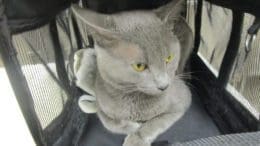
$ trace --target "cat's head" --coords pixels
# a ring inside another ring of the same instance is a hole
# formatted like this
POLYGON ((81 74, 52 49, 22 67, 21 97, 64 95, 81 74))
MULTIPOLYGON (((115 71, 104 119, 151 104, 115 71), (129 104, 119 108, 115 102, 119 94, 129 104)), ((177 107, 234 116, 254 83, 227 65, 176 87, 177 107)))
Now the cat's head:
POLYGON ((114 87, 128 91, 139 91, 147 94, 154 95, 163 93, 168 88, 175 76, 179 61, 180 55, 180 45, 179 41, 172 31, 173 29, 175 20, 178 19, 182 0, 174 0, 170 3, 163 7, 153 11, 136 11, 124 12, 110 15, 100 14, 75 6, 72 8, 77 17, 86 23, 89 27, 89 31, 93 34, 95 42, 95 49, 96 49, 98 69, 103 79, 114 86, 114 87))

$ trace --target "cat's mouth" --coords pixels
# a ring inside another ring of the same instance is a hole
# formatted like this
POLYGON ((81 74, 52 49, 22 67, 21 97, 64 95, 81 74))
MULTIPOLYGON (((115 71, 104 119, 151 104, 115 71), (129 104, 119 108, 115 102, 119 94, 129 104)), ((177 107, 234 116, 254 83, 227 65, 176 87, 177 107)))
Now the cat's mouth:
POLYGON ((162 95, 164 92, 165 94, 165 90, 161 90, 157 88, 139 88, 139 91, 144 93, 148 95, 154 96, 158 95, 162 95))

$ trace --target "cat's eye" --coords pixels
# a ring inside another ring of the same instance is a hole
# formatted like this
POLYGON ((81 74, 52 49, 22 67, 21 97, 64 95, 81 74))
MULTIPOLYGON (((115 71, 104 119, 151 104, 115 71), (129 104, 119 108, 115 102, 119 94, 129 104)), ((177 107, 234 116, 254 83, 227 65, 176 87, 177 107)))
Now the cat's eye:
POLYGON ((132 64, 132 66, 135 71, 140 72, 144 71, 147 67, 148 66, 142 63, 138 63, 136 64, 132 64))
POLYGON ((173 59, 173 57, 174 59, 173 54, 169 55, 166 59, 165 57, 165 62, 168 63, 170 63, 173 59))

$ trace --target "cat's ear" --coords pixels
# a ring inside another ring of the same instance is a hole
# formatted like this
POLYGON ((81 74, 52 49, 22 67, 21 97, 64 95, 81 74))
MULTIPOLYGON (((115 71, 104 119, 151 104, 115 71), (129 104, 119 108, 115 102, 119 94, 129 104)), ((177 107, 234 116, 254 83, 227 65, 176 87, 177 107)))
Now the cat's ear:
POLYGON ((89 32, 94 34, 92 35, 98 35, 98 37, 102 37, 103 42, 105 40, 110 41, 118 38, 118 33, 114 32, 115 24, 111 15, 107 15, 99 13, 89 10, 85 8, 82 8, 75 4, 73 4, 71 8, 73 13, 77 19, 79 19, 88 26, 89 32))
POLYGON ((173 22, 181 16, 181 12, 184 8, 184 2, 186 1, 182 0, 171 0, 169 3, 161 7, 160 7, 154 11, 158 18, 159 17, 164 23, 168 23, 170 24, 175 23, 173 22))

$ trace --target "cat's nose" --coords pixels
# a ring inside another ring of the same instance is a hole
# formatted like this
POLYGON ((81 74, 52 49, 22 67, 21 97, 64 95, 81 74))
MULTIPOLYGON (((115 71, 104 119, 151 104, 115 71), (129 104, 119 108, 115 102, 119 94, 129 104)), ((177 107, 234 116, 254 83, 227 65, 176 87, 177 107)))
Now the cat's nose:
POLYGON ((157 87, 158 89, 162 91, 166 90, 169 86, 169 84, 165 84, 167 85, 157 87))
POLYGON ((169 80, 170 80, 168 75, 166 74, 160 74, 160 76, 159 74, 155 80, 157 85, 157 88, 162 91, 166 90, 168 88, 169 84, 169 80))

